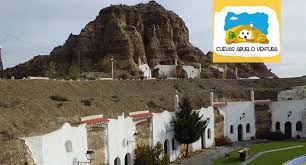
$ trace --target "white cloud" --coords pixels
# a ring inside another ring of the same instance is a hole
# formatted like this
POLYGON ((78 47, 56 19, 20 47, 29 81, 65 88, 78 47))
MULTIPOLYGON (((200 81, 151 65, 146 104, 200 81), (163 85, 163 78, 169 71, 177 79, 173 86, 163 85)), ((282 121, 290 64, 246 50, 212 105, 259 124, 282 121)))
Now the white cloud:
POLYGON ((233 16, 234 17, 232 17, 229 19, 234 21, 239 19, 238 18, 233 16))

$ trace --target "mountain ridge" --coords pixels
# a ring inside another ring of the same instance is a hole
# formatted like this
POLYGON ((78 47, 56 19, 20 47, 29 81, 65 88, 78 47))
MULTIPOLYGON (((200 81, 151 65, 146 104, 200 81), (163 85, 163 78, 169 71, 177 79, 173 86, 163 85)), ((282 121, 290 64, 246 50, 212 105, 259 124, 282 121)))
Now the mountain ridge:
MULTIPOLYGON (((128 77, 139 78, 138 59, 143 63, 148 63, 151 68, 159 64, 174 64, 175 59, 179 60, 177 64, 188 65, 202 64, 202 69, 201 78, 216 79, 222 78, 222 74, 215 66, 222 67, 222 64, 212 64, 211 52, 204 54, 200 49, 193 46, 189 40, 189 30, 182 19, 175 13, 166 9, 154 1, 145 4, 140 4, 132 6, 122 5, 112 5, 101 10, 95 20, 90 22, 81 30, 80 34, 76 35, 71 34, 63 45, 54 48, 50 54, 45 56, 37 56, 27 62, 5 70, 4 75, 8 78, 12 76, 16 78, 21 78, 29 76, 43 76, 67 78, 74 72, 82 73, 87 72, 100 72, 107 76, 110 76, 110 58, 114 56, 115 62, 115 74, 117 78, 124 74, 128 77)), ((232 79, 236 78, 235 73, 235 69, 237 68, 241 77, 246 77, 256 76, 262 78, 277 77, 262 63, 256 64, 228 64, 228 73, 227 78, 232 79)))

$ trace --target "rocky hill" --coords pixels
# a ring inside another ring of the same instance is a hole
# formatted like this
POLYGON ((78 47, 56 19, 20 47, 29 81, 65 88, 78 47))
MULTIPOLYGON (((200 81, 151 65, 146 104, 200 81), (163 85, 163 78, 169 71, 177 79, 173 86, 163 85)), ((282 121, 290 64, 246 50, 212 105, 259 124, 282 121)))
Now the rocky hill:
MULTIPOLYGON (((114 57, 116 70, 115 74, 117 77, 123 74, 127 74, 129 76, 136 77, 139 72, 137 68, 139 57, 143 63, 148 63, 152 68, 157 64, 174 64, 175 58, 177 58, 179 64, 191 64, 201 63, 203 72, 201 76, 204 78, 219 78, 223 77, 219 69, 222 65, 212 65, 211 53, 205 54, 199 49, 193 46, 189 40, 189 32, 183 20, 175 13, 167 10, 159 4, 153 1, 146 4, 139 4, 134 6, 118 5, 111 6, 101 10, 96 19, 88 24, 81 31, 79 35, 75 35, 71 34, 64 45, 56 47, 49 55, 43 56, 38 56, 27 62, 12 68, 8 68, 3 72, 6 77, 16 76, 14 78, 20 78, 30 76, 49 76, 65 78, 73 73, 100 72, 106 75, 110 73, 110 58, 114 57)), ((235 78, 235 67, 237 67, 241 77, 257 76, 263 78, 276 76, 270 72, 264 64, 232 64, 228 66, 228 78, 235 78)))
POLYGON ((0 45, 0 70, 1 72, 3 69, 2 56, 2 50, 1 49, 2 49, 0 45))

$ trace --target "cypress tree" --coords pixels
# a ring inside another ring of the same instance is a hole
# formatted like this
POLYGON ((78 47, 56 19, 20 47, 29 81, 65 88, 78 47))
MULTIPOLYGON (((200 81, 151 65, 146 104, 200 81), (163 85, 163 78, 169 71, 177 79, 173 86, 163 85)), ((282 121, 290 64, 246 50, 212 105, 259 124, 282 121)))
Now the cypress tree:
POLYGON ((194 112, 188 97, 184 97, 182 102, 180 105, 180 110, 176 112, 175 117, 173 117, 172 121, 172 125, 174 128, 175 135, 175 139, 179 142, 187 145, 186 155, 188 158, 188 150, 189 144, 196 142, 203 134, 206 128, 207 124, 207 120, 202 120, 202 116, 199 115, 199 112, 195 111, 194 112))

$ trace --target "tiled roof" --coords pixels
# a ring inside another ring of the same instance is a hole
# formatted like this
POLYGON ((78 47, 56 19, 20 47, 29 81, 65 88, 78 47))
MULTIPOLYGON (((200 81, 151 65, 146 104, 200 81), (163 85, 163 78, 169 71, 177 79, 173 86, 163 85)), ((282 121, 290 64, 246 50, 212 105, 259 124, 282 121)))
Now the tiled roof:
POLYGON ((146 112, 148 113, 144 113, 132 115, 129 116, 132 117, 134 119, 143 119, 152 117, 154 115, 150 112, 146 112))
POLYGON ((255 104, 268 104, 272 102, 271 100, 255 100, 255 104))
POLYGON ((218 108, 223 107, 227 105, 227 102, 214 102, 213 105, 213 107, 218 108))
POLYGON ((86 123, 87 126, 91 126, 99 124, 105 124, 109 122, 109 119, 107 118, 95 118, 97 119, 85 120, 87 121, 82 121, 82 123, 86 123))

